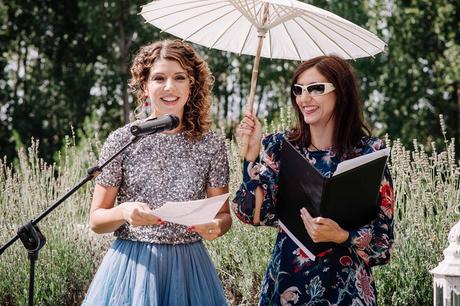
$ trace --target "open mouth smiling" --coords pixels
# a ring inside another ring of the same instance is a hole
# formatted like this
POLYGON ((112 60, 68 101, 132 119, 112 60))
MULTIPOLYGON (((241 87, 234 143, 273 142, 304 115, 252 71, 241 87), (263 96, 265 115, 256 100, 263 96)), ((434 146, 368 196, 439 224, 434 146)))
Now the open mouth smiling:
POLYGON ((162 102, 169 103, 174 103, 178 101, 179 99, 179 97, 175 96, 165 96, 167 97, 162 97, 160 98, 162 102))

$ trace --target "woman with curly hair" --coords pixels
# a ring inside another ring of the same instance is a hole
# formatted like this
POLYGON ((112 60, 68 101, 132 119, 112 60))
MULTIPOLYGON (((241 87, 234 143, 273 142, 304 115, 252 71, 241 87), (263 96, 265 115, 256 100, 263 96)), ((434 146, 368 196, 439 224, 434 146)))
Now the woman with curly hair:
MULTIPOLYGON (((97 233, 113 232, 117 238, 105 256, 92 282, 83 304, 88 306, 99 305, 227 305, 221 283, 201 239, 212 240, 226 233, 232 222, 227 201, 212 222, 188 227, 163 221, 152 213, 152 209, 159 207, 167 201, 189 201, 228 193, 229 170, 224 139, 211 131, 209 117, 213 79, 206 63, 189 44, 178 40, 165 40, 142 47, 132 63, 130 85, 137 97, 140 106, 148 104, 151 109, 151 118, 169 114, 176 115, 180 120, 179 126, 174 130, 153 134, 135 143, 112 161, 97 178, 92 202, 89 222, 92 230, 97 233)), ((111 133, 103 147, 100 159, 102 162, 128 142, 131 136, 130 129, 131 123, 111 133)))
MULTIPOLYGON (((330 177, 335 172, 339 162, 385 148, 383 141, 371 135, 363 120, 361 102, 359 98, 357 82, 350 64, 338 56, 320 56, 302 63, 296 70, 292 79, 290 97, 297 118, 295 127, 285 132, 268 135, 262 140, 262 127, 254 115, 246 114, 237 130, 240 135, 249 135, 248 151, 245 157, 243 179, 232 205, 237 217, 245 223, 277 227, 278 234, 261 289, 259 305, 377 305, 377 293, 371 267, 388 263, 394 239, 393 230, 393 215, 394 201, 392 180, 387 167, 381 182, 377 216, 368 224, 348 232, 332 219, 320 217, 313 218, 304 207, 291 217, 302 221, 312 241, 332 243, 333 247, 319 254, 312 260, 279 226, 277 214, 277 199, 280 169, 284 166, 280 162, 281 150, 285 139, 290 141, 311 165, 325 176, 330 177), (263 154, 259 157, 262 142, 264 147, 263 154)), ((362 186, 349 186, 358 189, 362 186)))

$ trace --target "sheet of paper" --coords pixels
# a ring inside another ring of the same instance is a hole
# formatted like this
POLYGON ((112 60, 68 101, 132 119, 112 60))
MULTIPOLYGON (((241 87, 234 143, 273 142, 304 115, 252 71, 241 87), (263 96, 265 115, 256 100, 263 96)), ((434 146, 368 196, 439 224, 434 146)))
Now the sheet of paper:
POLYGON ((334 176, 347 171, 354 168, 364 164, 373 160, 384 156, 388 156, 390 153, 390 148, 387 148, 367 154, 351 159, 342 162, 338 164, 337 168, 333 175, 334 176))
POLYGON ((183 202, 167 202, 162 206, 152 211, 152 213, 161 218, 165 221, 184 225, 188 226, 208 223, 212 221, 229 196, 229 192, 225 194, 205 199, 183 202))
POLYGON ((314 261, 316 258, 316 257, 311 251, 307 249, 305 245, 300 242, 289 230, 282 222, 278 220, 278 223, 283 230, 296 244, 310 259, 314 261))

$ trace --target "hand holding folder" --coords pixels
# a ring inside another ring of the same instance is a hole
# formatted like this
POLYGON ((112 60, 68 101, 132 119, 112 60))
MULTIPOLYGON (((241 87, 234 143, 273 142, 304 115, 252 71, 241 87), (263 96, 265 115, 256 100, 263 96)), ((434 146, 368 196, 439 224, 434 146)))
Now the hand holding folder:
POLYGON ((336 245, 331 242, 314 243, 309 236, 300 217, 300 208, 305 207, 313 218, 320 216, 334 220, 345 230, 355 230, 369 223, 376 217, 378 206, 377 200, 383 173, 389 153, 389 149, 381 150, 340 163, 334 175, 329 178, 325 177, 302 155, 297 151, 289 141, 284 140, 281 153, 277 210, 280 226, 308 256, 314 259, 316 255, 336 245))

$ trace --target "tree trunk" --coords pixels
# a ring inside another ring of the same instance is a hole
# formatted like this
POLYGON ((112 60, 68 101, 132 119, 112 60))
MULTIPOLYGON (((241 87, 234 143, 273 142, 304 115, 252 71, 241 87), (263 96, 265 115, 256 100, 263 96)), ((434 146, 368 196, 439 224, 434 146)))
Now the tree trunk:
MULTIPOLYGON (((122 76, 126 76, 128 72, 128 68, 127 60, 128 54, 126 46, 126 39, 124 25, 124 20, 120 20, 120 50, 121 68, 122 76)), ((123 79, 122 85, 122 89, 123 113, 123 119, 125 124, 129 122, 130 105, 129 104, 127 88, 126 84, 126 80, 123 79)))
POLYGON ((230 119, 228 117, 229 111, 229 97, 230 93, 226 91, 225 92, 224 98, 223 113, 223 117, 226 122, 230 119))
MULTIPOLYGON (((120 39, 119 44, 120 50, 121 70, 121 74, 127 77, 129 74, 129 66, 128 59, 129 55, 128 53, 129 49, 132 39, 132 35, 127 35, 125 27, 127 16, 126 16, 128 9, 126 2, 123 1, 121 7, 119 23, 120 31, 120 39)), ((130 114, 131 108, 129 102, 129 97, 128 90, 127 81, 124 77, 122 84, 122 89, 123 113, 123 120, 125 124, 129 123, 130 119, 130 114)))
MULTIPOLYGON (((28 47, 27 45, 23 47, 25 48, 24 56, 22 59, 23 63, 22 63, 24 71, 23 79, 22 83, 23 91, 23 95, 24 103, 29 93, 27 92, 28 88, 27 76, 28 70, 28 47)), ((20 69, 20 67, 17 68, 20 69)))
POLYGON ((18 100, 18 91, 20 84, 21 81, 20 76, 20 69, 22 57, 21 43, 21 39, 19 39, 18 42, 17 56, 18 56, 16 64, 17 70, 16 68, 15 75, 15 82, 13 90, 13 100, 14 100, 16 104, 18 100))
POLYGON ((457 97, 457 115, 456 134, 456 142, 455 146, 456 150, 456 158, 459 159, 460 157, 460 83, 457 83, 457 93, 456 91, 457 97))

